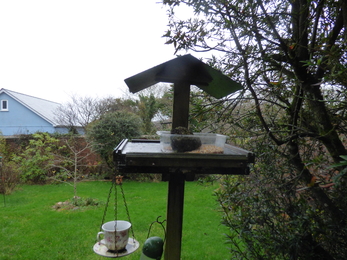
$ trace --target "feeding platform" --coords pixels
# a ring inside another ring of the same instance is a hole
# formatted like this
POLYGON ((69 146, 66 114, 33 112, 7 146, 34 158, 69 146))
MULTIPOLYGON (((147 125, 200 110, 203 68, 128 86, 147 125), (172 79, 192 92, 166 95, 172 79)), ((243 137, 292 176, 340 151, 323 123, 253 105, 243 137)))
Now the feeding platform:
POLYGON ((199 174, 222 174, 243 175, 249 173, 249 164, 254 162, 254 154, 246 150, 231 145, 225 144, 223 154, 181 153, 168 153, 163 151, 159 140, 145 140, 140 139, 131 141, 124 139, 116 148, 114 152, 114 160, 116 163, 119 171, 123 173, 168 173, 175 174, 178 170, 188 172, 199 174))

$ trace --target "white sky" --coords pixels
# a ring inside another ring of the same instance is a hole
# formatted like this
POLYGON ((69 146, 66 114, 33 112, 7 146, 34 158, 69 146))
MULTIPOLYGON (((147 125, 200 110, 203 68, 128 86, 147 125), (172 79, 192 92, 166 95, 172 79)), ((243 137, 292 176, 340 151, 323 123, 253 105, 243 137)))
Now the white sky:
POLYGON ((165 45, 165 39, 161 37, 167 29, 168 19, 166 12, 159 0, 0 0, 0 87, 26 94, 62 103, 69 101, 71 95, 104 97, 108 96, 121 97, 127 89, 124 79, 164 62, 175 58, 173 45, 165 45))

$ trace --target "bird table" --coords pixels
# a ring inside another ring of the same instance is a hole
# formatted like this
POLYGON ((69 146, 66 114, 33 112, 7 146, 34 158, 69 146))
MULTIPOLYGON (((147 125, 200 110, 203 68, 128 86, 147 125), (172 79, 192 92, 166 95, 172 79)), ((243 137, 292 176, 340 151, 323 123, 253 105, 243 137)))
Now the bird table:
MULTIPOLYGON (((185 180, 193 180, 194 174, 219 174, 240 175, 249 173, 249 164, 254 162, 254 153, 226 144, 222 154, 167 153, 162 151, 159 140, 131 140, 123 139, 114 150, 114 160, 120 173, 161 173, 168 178, 168 191, 165 252, 164 256, 165 260, 179 260, 181 255, 181 246, 183 219, 184 193, 185 180)), ((221 98, 241 89, 241 85, 208 65, 188 54, 174 59, 159 65, 126 79, 125 82, 133 94, 159 82, 168 82, 174 84, 174 93, 172 123, 172 128, 181 127, 188 128, 190 89, 190 85, 195 85, 216 98, 221 98)))

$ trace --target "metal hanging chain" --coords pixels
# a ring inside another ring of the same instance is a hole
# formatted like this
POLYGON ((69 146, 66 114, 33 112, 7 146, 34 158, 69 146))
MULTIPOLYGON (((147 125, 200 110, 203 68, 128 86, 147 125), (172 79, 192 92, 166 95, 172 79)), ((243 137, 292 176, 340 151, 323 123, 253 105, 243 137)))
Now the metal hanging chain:
MULTIPOLYGON (((117 219, 118 215, 117 215, 118 213, 118 203, 117 192, 118 194, 117 187, 117 183, 118 185, 117 178, 119 176, 115 176, 115 178, 113 184, 115 186, 114 197, 114 220, 117 221, 118 218, 117 219)), ((115 223, 115 231, 116 229, 117 222, 116 221, 115 223)))
POLYGON ((109 191, 105 207, 103 215, 102 220, 100 227, 100 230, 102 230, 102 226, 104 223, 106 217, 107 211, 107 210, 111 196, 113 187, 114 186, 115 186, 113 181, 109 191))
MULTIPOLYGON (((122 180, 123 176, 120 176, 119 175, 120 179, 119 183, 116 184, 119 184, 121 191, 124 203, 124 204, 126 211, 129 222, 132 223, 126 200, 125 197, 124 191, 122 185, 122 180)), ((130 227, 132 234, 134 240, 135 240, 134 229, 133 231, 133 226, 131 223, 131 227, 130 227)))
MULTIPOLYGON (((115 175, 115 176, 113 183, 114 187, 115 185, 114 198, 114 219, 115 223, 114 228, 115 232, 114 233, 114 238, 115 244, 117 241, 117 225, 118 217, 117 219, 118 210, 117 205, 118 207, 117 192, 118 194, 117 187, 118 181, 117 177, 119 177, 115 175)), ((117 255, 116 255, 118 258, 118 250, 115 250, 117 255)))

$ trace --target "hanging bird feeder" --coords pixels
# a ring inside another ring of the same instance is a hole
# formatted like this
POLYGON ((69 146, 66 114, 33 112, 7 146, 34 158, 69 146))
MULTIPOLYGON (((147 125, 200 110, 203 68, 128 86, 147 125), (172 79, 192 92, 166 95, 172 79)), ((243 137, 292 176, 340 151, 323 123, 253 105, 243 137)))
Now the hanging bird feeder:
POLYGON ((104 212, 101 223, 100 232, 97 233, 97 241, 93 248, 94 252, 99 255, 112 258, 116 258, 126 256, 136 251, 139 247, 139 242, 135 238, 133 227, 131 223, 130 216, 125 197, 124 192, 122 185, 123 176, 118 175, 114 177, 108 196, 104 212), (118 187, 119 185, 122 196, 128 219, 128 221, 124 220, 118 220, 118 200, 117 202, 118 194, 118 187), (114 190, 114 220, 105 223, 105 219, 107 214, 107 210, 113 190, 114 190), (131 231, 132 237, 129 237, 131 231))
POLYGON ((152 222, 149 228, 147 239, 144 244, 142 249, 142 253, 140 259, 141 260, 160 260, 162 256, 163 252, 163 249, 166 238, 166 232, 163 223, 167 220, 159 221, 160 216, 159 216, 156 221, 152 222), (160 224, 164 231, 164 240, 160 237, 156 236, 149 237, 152 227, 154 223, 160 224))

